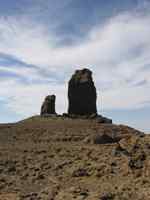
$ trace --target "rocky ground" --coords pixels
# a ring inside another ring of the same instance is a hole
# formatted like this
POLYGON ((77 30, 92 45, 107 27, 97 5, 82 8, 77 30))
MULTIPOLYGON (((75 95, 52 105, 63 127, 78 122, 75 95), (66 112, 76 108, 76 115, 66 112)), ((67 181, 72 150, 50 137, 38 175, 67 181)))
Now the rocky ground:
POLYGON ((150 136, 142 133, 126 126, 109 124, 101 124, 95 119, 85 120, 87 119, 71 119, 63 117, 42 118, 37 116, 31 118, 15 124, 0 124, 0 200, 90 200, 150 200, 150 136))

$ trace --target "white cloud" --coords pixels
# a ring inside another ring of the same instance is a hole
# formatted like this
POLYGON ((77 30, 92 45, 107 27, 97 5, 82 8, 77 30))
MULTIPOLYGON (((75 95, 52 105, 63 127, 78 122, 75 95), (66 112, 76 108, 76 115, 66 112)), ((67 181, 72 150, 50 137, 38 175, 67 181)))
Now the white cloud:
MULTIPOLYGON (((0 83, 2 88, 3 88, 0 93, 1 97, 5 97, 5 102, 9 109, 15 113, 18 113, 20 116, 25 117, 32 115, 38 114, 40 112, 40 108, 43 101, 46 95, 49 95, 49 92, 56 94, 57 92, 57 99, 56 103, 57 107, 57 110, 62 113, 64 112, 64 103, 65 105, 67 100, 64 95, 66 88, 64 85, 59 85, 59 86, 55 84, 48 85, 44 84, 33 84, 31 85, 19 84, 14 80, 7 80, 0 83)), ((0 100, 4 100, 4 98, 0 100)))
MULTIPOLYGON (((150 95, 149 91, 150 87, 150 70, 149 66, 145 71, 143 68, 150 65, 150 59, 149 55, 150 47, 150 16, 149 12, 138 11, 130 13, 128 12, 124 13, 112 18, 103 25, 95 27, 87 36, 86 40, 80 44, 72 46, 59 47, 55 45, 58 39, 55 35, 49 32, 45 26, 28 20, 25 18, 18 20, 11 17, 0 19, 0 52, 12 55, 29 64, 37 65, 41 71, 45 69, 53 72, 63 77, 65 73, 69 74, 77 67, 90 67, 94 73, 94 77, 98 91, 99 96, 98 101, 99 109, 103 104, 103 109, 134 109, 146 106, 150 103, 150 95), (145 85, 135 85, 141 81, 145 81, 145 85)), ((30 115, 38 112, 43 97, 49 93, 56 93, 57 96, 58 110, 60 112, 66 111, 67 107, 66 98, 67 95, 66 86, 55 82, 51 85, 43 84, 33 84, 28 86, 17 82, 16 80, 4 81, 4 80, 0 82, 1 92, 0 90, 0 96, 6 97, 9 108, 24 115, 30 115)), ((1 66, 0 70, 13 72, 28 79, 32 77, 34 79, 42 79, 40 73, 30 69, 22 69, 18 67, 15 68, 11 66, 8 68, 1 66)))

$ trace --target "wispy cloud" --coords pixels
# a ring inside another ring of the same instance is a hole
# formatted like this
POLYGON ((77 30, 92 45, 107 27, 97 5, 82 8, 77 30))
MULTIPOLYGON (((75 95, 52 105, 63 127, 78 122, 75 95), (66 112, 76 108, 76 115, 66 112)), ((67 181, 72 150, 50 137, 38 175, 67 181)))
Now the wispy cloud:
POLYGON ((150 16, 148 6, 145 8, 136 9, 131 12, 124 12, 108 20, 103 24, 97 24, 86 36, 82 42, 72 45, 58 46, 59 37, 49 30, 47 26, 36 21, 31 21, 23 15, 18 21, 16 17, 0 17, 0 50, 1 54, 0 67, 0 72, 13 73, 27 81, 29 85, 24 81, 20 82, 12 76, 9 80, 2 79, 0 82, 1 87, 0 96, 3 96, 6 100, 7 105, 10 109, 23 115, 28 115, 38 113, 42 99, 49 93, 56 93, 57 97, 57 110, 61 112, 66 111, 67 105, 66 95, 67 91, 66 83, 73 70, 79 67, 88 67, 92 69, 94 73, 94 77, 98 91, 98 103, 99 109, 135 109, 150 106, 150 95, 149 91, 150 87, 150 60, 149 56, 150 46, 150 25, 150 16), (9 55, 5 60, 7 60, 7 67, 4 63, 4 55, 9 55), (8 60, 14 58, 14 63, 8 60))

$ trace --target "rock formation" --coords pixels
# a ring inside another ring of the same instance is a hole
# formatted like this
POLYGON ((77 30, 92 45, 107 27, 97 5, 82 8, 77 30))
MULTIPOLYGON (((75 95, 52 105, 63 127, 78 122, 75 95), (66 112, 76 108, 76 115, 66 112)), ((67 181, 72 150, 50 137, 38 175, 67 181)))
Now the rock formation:
POLYGON ((82 115, 86 115, 97 114, 96 100, 97 98, 96 90, 92 77, 92 72, 88 69, 84 68, 86 69, 78 70, 77 69, 69 81, 68 92, 68 97, 69 103, 68 114, 82 115))
MULTIPOLYGON (((76 119, 80 118, 81 119, 96 119, 98 123, 102 123, 111 124, 112 120, 110 119, 97 114, 97 108, 96 104, 97 96, 96 90, 92 76, 92 72, 89 69, 85 68, 80 70, 76 70, 74 74, 72 76, 68 84, 68 100, 69 102, 68 113, 63 113, 63 117, 73 118, 76 119)), ((50 95, 45 98, 45 99, 42 105, 41 110, 41 116, 47 117, 51 117, 55 116, 60 117, 62 116, 56 114, 55 109, 55 99, 56 99, 55 95, 50 95)))
POLYGON ((54 95, 50 95, 46 96, 46 97, 42 105, 41 110, 41 115, 43 116, 56 114, 55 109, 55 104, 56 96, 54 95))

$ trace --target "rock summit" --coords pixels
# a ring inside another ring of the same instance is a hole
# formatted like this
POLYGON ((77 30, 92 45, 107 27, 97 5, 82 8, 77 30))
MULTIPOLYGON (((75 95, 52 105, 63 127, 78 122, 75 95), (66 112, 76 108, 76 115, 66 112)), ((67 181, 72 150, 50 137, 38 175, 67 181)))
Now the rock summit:
POLYGON ((69 102, 68 113, 69 114, 86 115, 97 114, 96 100, 97 98, 96 89, 93 80, 92 75, 92 71, 89 71, 91 70, 84 68, 86 69, 76 70, 75 72, 72 76, 69 82, 68 87, 68 98, 69 102))

